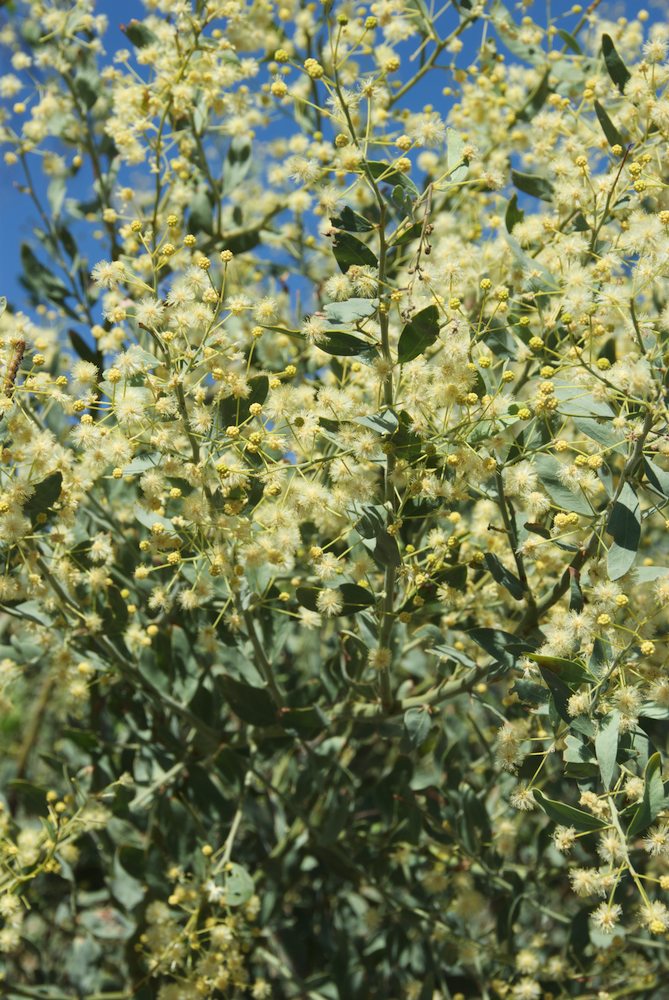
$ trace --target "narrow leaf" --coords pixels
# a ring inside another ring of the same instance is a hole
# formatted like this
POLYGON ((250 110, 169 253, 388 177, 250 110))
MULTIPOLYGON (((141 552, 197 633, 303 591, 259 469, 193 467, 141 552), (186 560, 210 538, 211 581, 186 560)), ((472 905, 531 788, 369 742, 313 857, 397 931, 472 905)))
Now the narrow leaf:
POLYGON ((572 826, 578 831, 584 832, 600 830, 606 825, 603 821, 586 812, 558 801, 550 799, 538 790, 534 790, 534 798, 550 819, 561 825, 572 826))
POLYGON ((669 473, 646 457, 644 457, 644 465, 647 482, 654 490, 666 499, 669 499, 669 473))
POLYGON ((595 742, 595 751, 603 783, 606 789, 610 789, 615 771, 617 754, 620 719, 620 713, 616 709, 601 719, 595 742))
POLYGON ((485 553, 485 560, 487 567, 494 579, 508 590, 512 597, 517 600, 522 600, 524 595, 524 587, 520 579, 503 565, 496 555, 489 553, 485 553))
POLYGON ((617 145, 623 147, 624 143, 622 136, 610 118, 602 105, 597 100, 594 103, 595 112, 608 143, 612 147, 617 145))
POLYGON ((525 214, 523 210, 518 208, 518 197, 516 193, 514 193, 507 206, 505 217, 505 223, 507 231, 511 233, 516 225, 524 221, 525 214))
POLYGON ((608 574, 611 580, 615 580, 625 575, 633 565, 640 542, 641 526, 640 506, 637 496, 629 484, 625 483, 621 492, 611 511, 606 531, 613 536, 614 541, 609 550, 607 561, 608 574))
POLYGON ((644 775, 644 792, 642 800, 629 825, 627 832, 628 836, 633 836, 645 830, 654 820, 665 805, 665 792, 661 774, 662 766, 660 753, 656 752, 649 758, 644 775))
POLYGON ((482 648, 502 666, 509 669, 513 667, 519 657, 532 651, 532 646, 512 634, 501 629, 487 628, 476 628, 468 630, 467 635, 482 648))
POLYGON ((631 75, 618 53, 611 37, 607 34, 602 35, 602 52, 604 57, 607 70, 612 80, 617 86, 622 94, 631 75))

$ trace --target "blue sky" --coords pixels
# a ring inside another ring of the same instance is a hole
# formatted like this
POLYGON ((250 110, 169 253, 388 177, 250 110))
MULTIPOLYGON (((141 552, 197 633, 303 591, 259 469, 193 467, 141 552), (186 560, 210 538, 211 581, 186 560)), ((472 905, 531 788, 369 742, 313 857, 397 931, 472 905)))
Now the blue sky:
MULTIPOLYGON (((25 240, 31 240, 33 226, 37 220, 35 211, 27 195, 18 193, 15 186, 19 173, 16 168, 6 168, 0 159, 0 210, 5 236, 0 243, 0 295, 6 295, 15 308, 27 309, 25 293, 18 282, 20 243, 25 240)), ((109 17, 109 29, 105 39, 105 45, 108 52, 128 45, 127 41, 119 26, 134 17, 142 17, 145 11, 141 0, 98 0, 95 8, 109 17)), ((565 14, 572 9, 572 0, 537 0, 528 10, 539 20, 544 18, 547 2, 554 17, 565 14)), ((619 15, 636 11, 641 5, 628 0, 604 0, 601 7, 609 16, 613 12, 619 15)), ((661 17, 666 0, 650 0, 645 5, 651 13, 651 18, 661 17)), ((436 98, 428 83, 423 94, 417 95, 419 104, 436 98)), ((0 74, 10 70, 5 52, 0 58, 0 74)), ((90 248, 91 264, 97 259, 95 246, 90 248)), ((573 16, 562 22, 568 28, 577 19, 573 16)), ((513 9, 513 0, 507 0, 507 5, 513 9)), ((85 190, 77 193, 80 197, 85 197, 85 190)))

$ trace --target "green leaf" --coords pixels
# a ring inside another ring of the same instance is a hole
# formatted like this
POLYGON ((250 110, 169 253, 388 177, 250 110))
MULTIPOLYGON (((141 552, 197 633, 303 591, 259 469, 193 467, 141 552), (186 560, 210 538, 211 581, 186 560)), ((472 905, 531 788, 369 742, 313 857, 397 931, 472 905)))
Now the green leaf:
POLYGON ((573 689, 585 682, 592 683, 593 679, 582 662, 569 660, 565 658, 533 653, 529 653, 528 658, 535 662, 541 667, 560 677, 562 681, 573 689))
POLYGON ((369 221, 354 211, 348 206, 344 206, 338 216, 332 216, 330 219, 331 224, 337 228, 349 232, 366 232, 375 229, 374 224, 369 221))
POLYGON ((644 465, 647 481, 650 487, 666 499, 669 499, 669 473, 648 458, 644 456, 644 465))
POLYGON ((401 557, 396 539, 387 531, 388 511, 383 505, 367 505, 354 502, 350 509, 351 514, 359 517, 355 527, 362 538, 364 544, 371 552, 377 563, 384 567, 393 566, 397 567, 401 565, 401 557))
POLYGON ((656 752, 649 758, 644 775, 644 792, 642 800, 630 822, 627 832, 628 837, 634 836, 647 828, 654 820, 665 805, 665 792, 661 774, 662 766, 660 753, 656 752))
POLYGON ((640 540, 641 530, 641 521, 639 500, 629 483, 625 483, 614 505, 609 518, 606 531, 613 536, 614 541, 609 550, 607 561, 608 576, 612 580, 616 580, 625 575, 631 568, 635 560, 640 540))
POLYGON ((30 519, 34 527, 40 514, 45 514, 59 498, 61 492, 63 477, 61 472, 57 471, 47 477, 35 486, 34 492, 25 504, 23 509, 24 515, 30 519))
POLYGON ((408 709, 404 715, 404 727, 410 743, 415 748, 419 747, 424 743, 428 736, 431 728, 431 717, 427 709, 419 707, 408 709))
POLYGON ((235 136, 232 140, 224 163, 221 186, 221 195, 225 196, 238 187, 249 172, 252 160, 251 155, 251 141, 245 136, 235 136))
POLYGON ((595 751, 604 787, 608 790, 611 786, 616 767, 616 759, 617 755, 620 720, 620 713, 614 709, 600 720, 595 742, 595 751))
POLYGON ((341 331, 329 330, 323 332, 322 340, 320 336, 316 346, 321 350, 328 354, 336 356, 354 356, 375 350, 374 346, 370 341, 366 341, 341 331))
POLYGON ((383 183, 393 186, 400 185, 412 198, 416 198, 420 195, 418 189, 412 180, 405 174, 394 168, 388 164, 380 161, 367 161, 366 165, 369 172, 374 179, 383 183))
POLYGON ((555 505, 566 511, 589 515, 593 514, 592 506, 582 494, 573 493, 569 488, 562 483, 559 477, 560 463, 550 455, 540 455, 536 457, 535 468, 544 487, 555 505))
POLYGON ((381 435, 392 434, 399 428, 399 421, 393 410, 386 410, 381 413, 368 416, 354 418, 354 422, 370 429, 381 435))
POLYGON ((390 240, 390 246, 395 247, 405 245, 414 241, 420 237, 423 230, 423 223, 414 223, 410 225, 398 228, 390 240))
POLYGON ((225 895, 224 900, 226 905, 233 907, 244 905, 250 899, 254 892, 254 883, 252 878, 246 870, 240 865, 236 863, 227 863, 225 871, 225 895))
POLYGON ((553 195, 553 188, 552 184, 548 179, 538 175, 532 175, 512 169, 511 173, 512 181, 517 188, 524 193, 548 202, 552 201, 553 195))
POLYGON ((606 824, 601 820, 579 809, 549 798, 540 791, 535 789, 534 798, 550 819, 559 824, 574 827, 577 831, 584 832, 597 831, 603 829, 606 824))
POLYGON ((26 780, 17 778, 9 780, 6 784, 7 790, 20 800, 25 809, 30 813, 42 816, 48 816, 48 809, 46 799, 46 789, 31 782, 26 780))
POLYGON ((276 705, 266 688, 257 688, 229 676, 222 676, 219 681, 230 708, 243 721, 256 726, 267 726, 276 724, 278 718, 276 705))
POLYGON ((516 224, 524 222, 525 214, 523 210, 518 208, 518 197, 515 192, 508 203, 505 215, 505 223, 507 231, 511 233, 516 224))
POLYGON ((96 73, 90 70, 81 70, 76 75, 74 79, 74 88, 77 95, 88 109, 93 107, 101 93, 100 78, 96 73))
POLYGON ((635 582, 641 584, 651 582, 663 577, 669 575, 669 566, 660 566, 652 565, 650 566, 640 566, 635 568, 634 575, 635 582))
POLYGON ((146 888, 141 881, 130 874, 123 866, 121 862, 122 855, 118 850, 113 861, 112 876, 108 883, 112 895, 127 910, 131 910, 143 900, 146 893, 146 888))
POLYGON ((489 552, 485 554, 485 560, 487 567, 494 579, 508 590, 512 597, 517 600, 522 600, 525 592, 525 588, 519 578, 504 566, 497 556, 489 552))
POLYGON ((403 364, 409 362, 420 355, 437 340, 439 333, 439 312, 436 305, 430 305, 416 314, 404 328, 400 336, 398 347, 398 363, 403 364))
POLYGON ((558 29, 557 33, 564 42, 567 47, 568 48, 577 55, 582 55, 582 50, 579 44, 574 37, 570 33, 563 29, 558 29))
POLYGON ((345 301, 329 303, 324 306, 323 310, 328 320, 334 323, 351 323, 372 316, 376 311, 378 307, 378 299, 351 298, 345 301))
POLYGON ((378 267, 378 261, 372 250, 362 242, 346 232, 339 232, 334 236, 333 247, 333 252, 341 271, 345 273, 354 265, 364 265, 378 267))
POLYGON ((329 721, 317 705, 300 708, 285 708, 280 710, 280 722, 284 728, 293 730, 305 738, 313 738, 317 733, 321 732, 329 726, 329 721))
POLYGON ((623 139, 619 131, 610 118, 604 108, 599 102, 595 100, 594 105, 595 111, 601 127, 608 142, 611 147, 618 145, 623 148, 624 144, 623 139))
POLYGON ((134 18, 126 25, 124 24, 119 25, 121 30, 132 44, 137 48, 142 48, 148 45, 156 43, 158 40, 156 35, 142 22, 134 18))
POLYGON ((611 38, 607 33, 602 36, 602 50, 607 70, 611 79, 622 93, 631 75, 619 55, 611 38))
POLYGON ((22 283, 33 295, 38 301, 45 297, 61 306, 69 293, 67 288, 60 278, 53 274, 36 256, 28 244, 23 242, 20 252, 23 274, 21 279, 22 283))
POLYGON ((504 668, 511 669, 516 663, 518 658, 532 651, 533 647, 516 636, 501 629, 487 628, 475 628, 467 631, 467 635, 480 646, 504 668))
POLYGON ((213 204, 210 192, 205 188, 201 188, 190 198, 189 205, 189 210, 188 230, 194 233, 203 232, 209 235, 213 233, 214 226, 213 217, 213 204))

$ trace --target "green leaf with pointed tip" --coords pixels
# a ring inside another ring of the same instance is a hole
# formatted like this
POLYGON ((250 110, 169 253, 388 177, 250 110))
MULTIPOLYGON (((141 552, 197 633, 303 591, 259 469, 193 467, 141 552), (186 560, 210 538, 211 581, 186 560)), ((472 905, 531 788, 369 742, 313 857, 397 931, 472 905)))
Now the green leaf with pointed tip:
POLYGON ((515 192, 508 203, 505 215, 505 223, 507 231, 511 233, 516 225, 524 221, 525 214, 523 210, 518 208, 518 197, 515 192))
POLYGON ((579 44, 574 37, 570 33, 563 29, 558 29, 557 33, 569 49, 577 55, 582 55, 582 50, 579 44))
POLYGON ((603 132, 610 146, 612 147, 617 145, 621 147, 624 145, 622 136, 602 105, 597 100, 594 103, 595 112, 603 132))
POLYGON ((538 175, 532 175, 512 169, 511 174, 514 185, 522 192, 548 202, 552 201, 553 195, 553 187, 551 183, 548 179, 538 175))
POLYGON ((617 86, 621 93, 624 93, 625 86, 631 75, 618 53, 612 39, 607 33, 602 36, 602 51, 608 73, 612 80, 617 86))
POLYGON ((525 589, 520 579, 503 565, 496 555, 488 552, 485 555, 486 566, 496 582, 505 587, 514 599, 518 600, 522 600, 524 595, 525 589))
POLYGON ((378 267, 378 261, 372 250, 362 242, 346 232, 338 232, 334 238, 333 247, 333 253, 341 271, 345 273, 354 265, 378 267))
POLYGON ((437 340, 439 333, 439 312, 437 306, 431 305, 417 313, 404 328, 400 336, 398 347, 398 360, 400 364, 407 363, 420 355, 437 340))
POLYGON ((609 550, 607 560, 608 575, 611 580, 616 580, 625 575, 631 568, 634 563, 640 542, 641 528, 640 503, 630 484, 625 483, 612 509, 606 528, 607 532, 612 535, 614 540, 609 550))
POLYGON ((330 221, 333 226, 348 232, 366 232, 374 229, 374 225, 362 216, 357 213, 348 206, 344 206, 339 214, 335 216, 331 216, 330 221))
POLYGON ((425 708, 417 707, 408 709, 404 715, 404 726, 407 736, 412 747, 420 747, 425 741, 430 733, 431 725, 431 716, 425 708))
POLYGON ((662 769, 661 755, 657 751, 649 758, 644 775, 644 792, 642 800, 630 822, 627 832, 628 836, 633 836, 643 831, 650 825, 665 806, 665 790, 661 775, 662 769))
POLYGON ((585 665, 579 660, 572 661, 565 658, 533 653, 529 653, 528 658, 535 662, 541 667, 560 677, 563 682, 574 689, 582 683, 593 683, 593 678, 589 676, 585 665))
POLYGON ((649 486, 663 497, 669 500, 669 473, 645 456, 644 461, 644 465, 647 481, 649 486))
POLYGON ((315 346, 326 353, 335 356, 354 356, 375 350, 374 345, 370 342, 341 331, 328 330, 323 332, 322 339, 320 335, 315 346))
POLYGON ((487 628, 475 628, 467 631, 467 635, 500 664, 507 669, 513 668, 519 657, 532 651, 533 647, 516 636, 501 629, 487 628))
POLYGON ((552 820, 560 825, 571 826, 580 832, 592 832, 600 830, 606 825, 603 821, 579 809, 549 798, 539 790, 534 790, 534 798, 548 816, 552 820))

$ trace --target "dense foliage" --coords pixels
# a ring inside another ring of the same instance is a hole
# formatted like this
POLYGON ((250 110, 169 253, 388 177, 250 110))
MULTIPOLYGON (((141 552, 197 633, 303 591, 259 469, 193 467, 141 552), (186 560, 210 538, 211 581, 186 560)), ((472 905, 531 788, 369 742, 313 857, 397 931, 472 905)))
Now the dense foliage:
POLYGON ((616 21, 577 6, 540 24, 496 0, 342 2, 146 0, 144 16, 126 24, 127 47, 105 52, 107 21, 92 0, 17 0, 4 6, 0 39, 11 67, 0 79, 5 164, 36 217, 34 237, 19 249, 29 313, 9 303, 0 321, 2 466, 0 470, 1 630, 0 993, 12 997, 192 1000, 198 997, 413 1000, 666 997, 669 867, 667 608, 669 239, 669 26, 644 13, 616 21))

